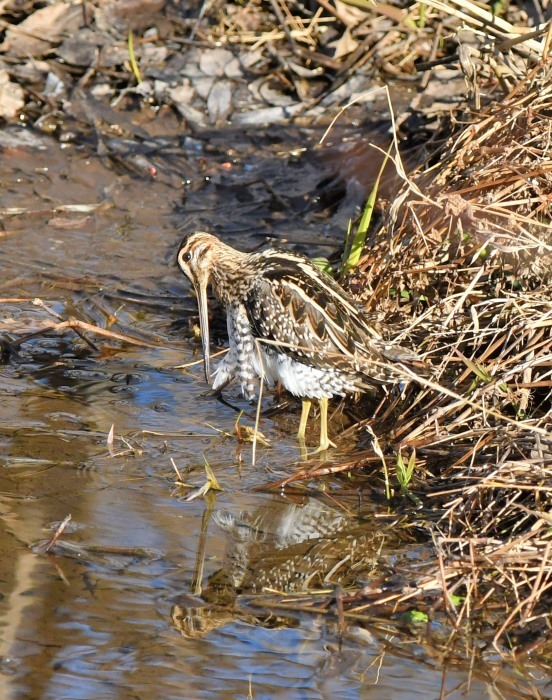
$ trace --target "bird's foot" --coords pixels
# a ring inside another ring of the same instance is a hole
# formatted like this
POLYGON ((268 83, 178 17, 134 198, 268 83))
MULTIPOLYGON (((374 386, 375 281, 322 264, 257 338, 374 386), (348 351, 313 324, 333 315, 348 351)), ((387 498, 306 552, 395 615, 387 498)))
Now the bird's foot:
POLYGON ((327 441, 321 442, 319 446, 312 454, 316 454, 321 452, 326 451, 331 448, 336 448, 337 446, 334 442, 328 439, 327 441))
POLYGON ((307 449, 303 440, 300 445, 301 449, 301 459, 306 461, 309 458, 314 457, 321 454, 321 453, 325 452, 331 448, 335 448, 337 447, 335 443, 329 440, 320 444, 317 448, 310 452, 307 449))

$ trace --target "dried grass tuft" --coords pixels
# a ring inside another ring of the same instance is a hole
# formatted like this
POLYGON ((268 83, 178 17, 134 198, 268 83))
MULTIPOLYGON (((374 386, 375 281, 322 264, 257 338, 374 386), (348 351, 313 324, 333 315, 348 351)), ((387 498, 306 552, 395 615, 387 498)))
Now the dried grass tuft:
MULTIPOLYGON (((403 450, 415 449, 418 466, 428 475, 421 487, 432 515, 426 526, 434 538, 437 560, 433 576, 456 627, 492 603, 494 612, 502 611, 493 636, 496 646, 515 630, 544 635, 551 625, 552 581, 552 290, 550 284, 552 269, 552 68, 549 62, 536 67, 500 102, 489 104, 471 123, 449 138, 432 160, 406 179, 381 228, 374 234, 355 280, 367 284, 364 295, 368 309, 408 326, 407 331, 436 368, 430 382, 414 396, 394 426, 391 442, 399 442, 403 450), (450 592, 463 596, 461 606, 447 605, 450 592)), ((382 431, 395 405, 376 417, 375 432, 382 431)), ((412 591, 396 601, 412 599, 412 591)))
MULTIPOLYGON (((397 156, 397 172, 404 184, 386 211, 382 225, 367 238, 365 254, 348 283, 374 317, 398 339, 418 347, 435 369, 429 380, 381 403, 369 425, 374 435, 381 436, 382 458, 391 464, 397 446, 404 461, 415 460, 415 477, 409 487, 423 505, 415 524, 432 537, 436 558, 405 574, 409 584, 392 591, 367 586, 340 600, 347 617, 360 621, 374 613, 391 615, 414 607, 431 618, 445 614, 452 630, 447 649, 477 621, 477 634, 503 653, 507 648, 519 656, 546 645, 552 623, 552 313, 552 64, 548 56, 552 33, 546 26, 524 34, 505 21, 495 19, 468 0, 430 0, 427 4, 435 13, 423 28, 417 18, 417 36, 440 36, 452 28, 460 35, 468 26, 472 38, 460 44, 456 55, 470 89, 470 109, 459 103, 446 126, 444 119, 427 149, 434 147, 425 164, 407 177, 397 156), (460 17, 465 27, 453 24, 460 17)), ((317 465, 278 484, 317 479, 346 470, 361 473, 380 461, 372 452, 355 463, 317 465)), ((433 51, 434 65, 445 62, 433 51)), ((392 48, 396 56, 402 47, 396 41, 392 48)))

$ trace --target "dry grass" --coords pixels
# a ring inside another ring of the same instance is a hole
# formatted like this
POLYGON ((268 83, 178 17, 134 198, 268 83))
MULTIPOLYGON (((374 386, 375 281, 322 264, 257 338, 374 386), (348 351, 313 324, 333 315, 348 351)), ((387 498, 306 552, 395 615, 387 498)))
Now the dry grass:
MULTIPOLYGON (((353 77, 366 72, 384 79, 420 83, 420 71, 439 65, 460 66, 471 89, 474 105, 480 104, 481 80, 489 81, 507 92, 524 75, 527 65, 535 66, 547 52, 546 25, 528 28, 526 14, 512 3, 499 17, 470 0, 430 0, 412 3, 407 7, 401 2, 376 2, 372 0, 323 0, 307 5, 281 0, 248 0, 239 4, 226 3, 195 27, 196 35, 205 41, 242 48, 250 55, 244 61, 254 75, 265 76, 273 86, 294 94, 308 106, 316 104, 345 84, 353 77)), ((544 17, 547 11, 538 1, 534 3, 536 16, 544 17)), ((430 77, 428 72, 421 81, 424 87, 430 77)))
MULTIPOLYGON (((409 177, 389 210, 383 226, 374 234, 360 267, 368 288, 365 296, 369 309, 400 321, 433 361, 434 375, 423 391, 415 390, 394 428, 392 441, 407 452, 416 449, 418 474, 425 472, 425 483, 418 483, 433 514, 425 526, 433 536, 437 558, 430 583, 420 583, 419 591, 397 594, 396 602, 414 601, 420 607, 426 587, 444 592, 441 603, 458 631, 466 620, 484 617, 486 607, 493 605, 493 643, 516 646, 511 633, 523 631, 523 644, 546 641, 551 628, 552 578, 552 292, 550 281, 552 274, 552 111, 551 64, 545 62, 532 69, 501 102, 494 102, 472 117, 473 122, 453 135, 427 165, 409 177), (450 604, 450 593, 462 594, 461 605, 450 604)), ((376 417, 375 432, 384 428, 386 419, 397 406, 387 406, 386 414, 376 417)))
MULTIPOLYGON (((404 183, 384 215, 383 225, 368 238, 366 253, 349 282, 361 295, 369 312, 411 339, 431 362, 435 372, 422 388, 411 386, 403 396, 382 403, 370 424, 376 436, 388 435, 383 447, 388 464, 397 445, 407 460, 415 450, 416 476, 412 486, 425 505, 421 526, 434 540, 435 558, 407 588, 390 593, 361 589, 343 601, 346 615, 359 620, 366 611, 395 612, 412 606, 431 614, 439 610, 449 618, 452 638, 465 632, 465 624, 479 620, 496 649, 525 653, 547 643, 552 623, 552 339, 552 64, 548 56, 552 36, 550 26, 528 32, 490 15, 467 0, 445 3, 429 0, 424 17, 419 3, 406 11, 387 5, 365 5, 363 21, 347 21, 321 3, 358 41, 357 48, 333 66, 321 60, 313 22, 321 22, 322 14, 311 18, 307 34, 291 23, 289 8, 282 35, 268 37, 265 45, 284 46, 298 57, 311 40, 309 66, 318 64, 336 72, 332 87, 369 60, 383 70, 412 75, 415 57, 436 64, 457 61, 470 87, 469 101, 459 104, 428 147, 428 162, 407 177, 397 156, 397 171, 404 183), (471 37, 448 59, 440 39, 468 29, 471 37)), ((373 456, 340 465, 318 465, 286 480, 312 479, 374 465, 373 456)), ((221 25, 218 29, 232 42, 232 31, 221 25)), ((256 48, 264 46, 262 29, 256 48)))

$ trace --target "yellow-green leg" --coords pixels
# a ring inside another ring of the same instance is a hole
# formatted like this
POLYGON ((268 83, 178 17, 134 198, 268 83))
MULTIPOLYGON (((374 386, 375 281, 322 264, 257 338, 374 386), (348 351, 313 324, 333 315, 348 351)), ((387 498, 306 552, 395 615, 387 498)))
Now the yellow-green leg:
POLYGON ((328 433, 328 397, 325 397, 319 400, 320 408, 320 442, 319 447, 316 452, 327 450, 330 446, 335 447, 335 444, 329 440, 328 433))
MULTIPOLYGON (((335 444, 329 440, 328 431, 328 405, 329 399, 326 397, 319 400, 320 408, 320 443, 318 448, 310 454, 313 455, 326 450, 330 447, 335 447, 335 444)), ((297 437, 302 444, 304 450, 304 441, 306 432, 306 428, 312 402, 310 399, 302 399, 302 410, 297 437)), ((305 452, 304 459, 307 456, 305 452)))
POLYGON ((330 445, 328 434, 328 427, 327 423, 328 419, 328 398, 326 397, 319 400, 320 410, 320 436, 319 451, 327 450, 330 445))
POLYGON ((306 427, 311 406, 312 403, 310 399, 302 399, 302 410, 299 427, 297 435, 298 440, 303 441, 305 440, 306 427))

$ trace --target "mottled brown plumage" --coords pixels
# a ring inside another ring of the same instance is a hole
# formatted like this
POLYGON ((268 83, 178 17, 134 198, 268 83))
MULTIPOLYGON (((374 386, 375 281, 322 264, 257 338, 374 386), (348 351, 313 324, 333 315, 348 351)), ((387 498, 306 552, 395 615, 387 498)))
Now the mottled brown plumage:
POLYGON ((351 297, 328 275, 302 255, 289 251, 271 249, 256 253, 243 253, 227 245, 208 233, 197 232, 187 235, 179 249, 177 259, 180 268, 189 278, 197 291, 205 362, 205 375, 215 390, 221 390, 231 379, 238 378, 244 395, 251 400, 255 395, 259 377, 263 377, 270 386, 279 380, 287 390, 303 399, 303 412, 298 436, 303 438, 311 399, 316 398, 321 402, 322 419, 320 449, 326 449, 330 444, 327 434, 327 402, 329 398, 367 390, 374 385, 405 380, 399 366, 420 362, 418 356, 401 346, 383 341, 371 327, 366 316, 351 297), (207 307, 207 288, 209 284, 226 309, 230 349, 211 377, 209 353, 209 331, 207 307))

